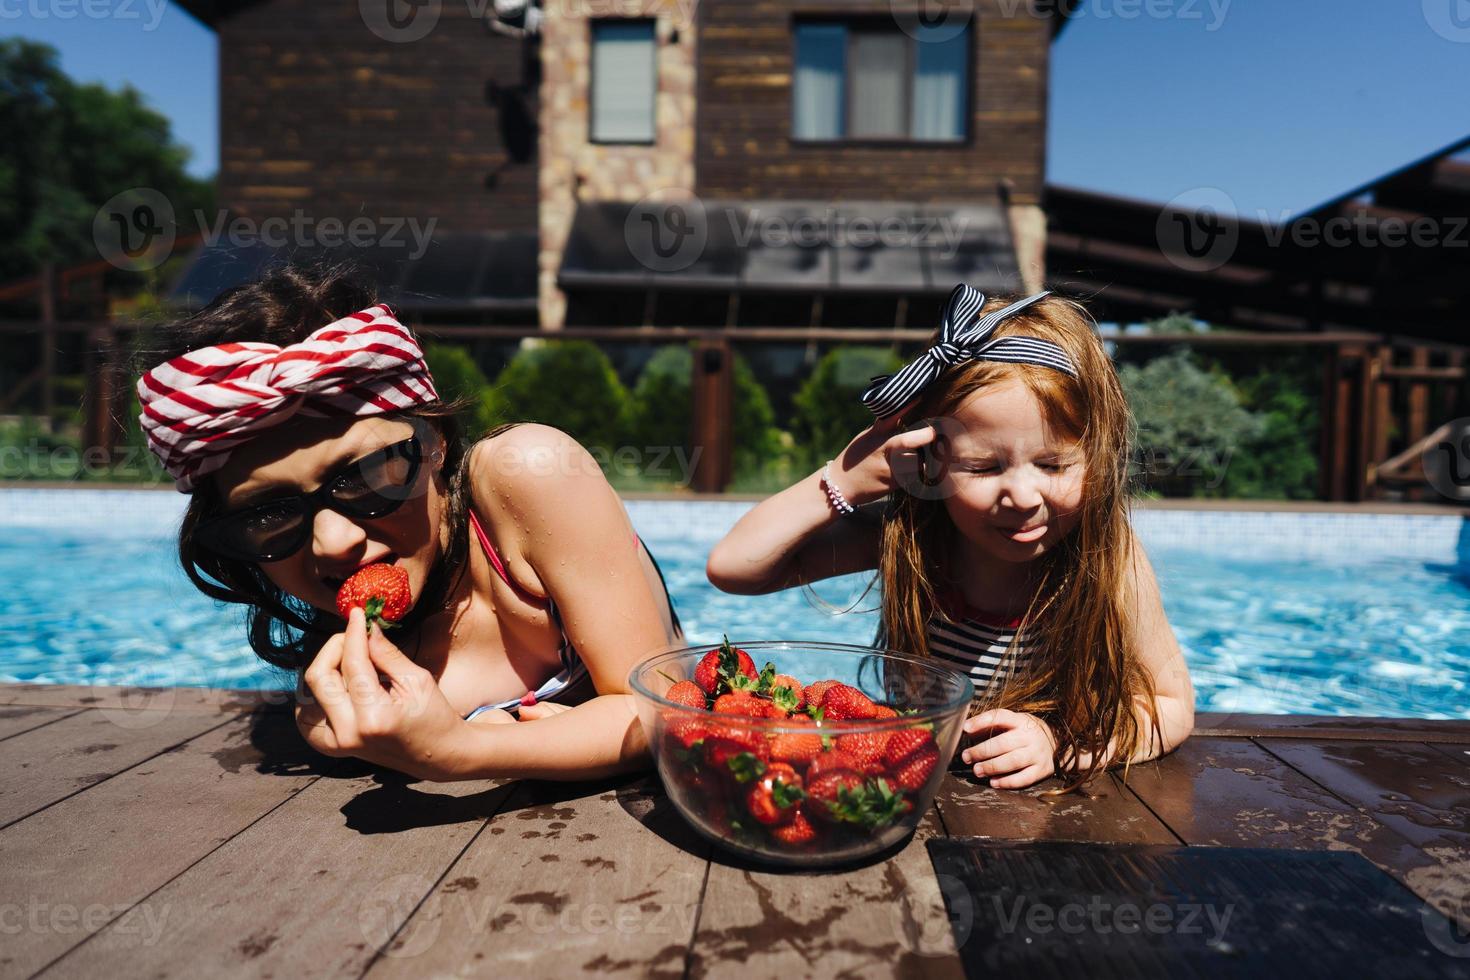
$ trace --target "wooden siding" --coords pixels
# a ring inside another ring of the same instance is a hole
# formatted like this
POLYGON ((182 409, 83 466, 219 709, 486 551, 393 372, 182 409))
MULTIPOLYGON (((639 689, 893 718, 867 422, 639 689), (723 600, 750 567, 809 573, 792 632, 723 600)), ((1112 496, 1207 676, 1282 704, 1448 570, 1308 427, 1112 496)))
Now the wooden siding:
POLYGON ((802 144, 791 139, 793 52, 792 22, 798 16, 886 16, 904 0, 707 0, 701 6, 698 56, 696 174, 698 194, 709 197, 933 201, 993 199, 1000 180, 1010 180, 1014 204, 1038 204, 1044 177, 1050 20, 1026 12, 1029 5, 976 0, 971 26, 973 53, 968 140, 960 144, 802 144))
MULTIPOLYGON (((439 23, 423 40, 393 44, 372 34, 359 16, 358 4, 297 0, 272 0, 248 6, 218 23, 221 138, 220 203, 231 212, 251 217, 288 216, 299 210, 309 219, 368 217, 434 219, 438 230, 535 230, 537 218, 535 135, 530 131, 530 159, 514 164, 502 139, 500 116, 487 97, 487 82, 510 88, 522 82, 522 47, 519 41, 491 33, 466 4, 443 4, 439 23)), ((523 104, 534 121, 538 111, 534 83, 523 104)))

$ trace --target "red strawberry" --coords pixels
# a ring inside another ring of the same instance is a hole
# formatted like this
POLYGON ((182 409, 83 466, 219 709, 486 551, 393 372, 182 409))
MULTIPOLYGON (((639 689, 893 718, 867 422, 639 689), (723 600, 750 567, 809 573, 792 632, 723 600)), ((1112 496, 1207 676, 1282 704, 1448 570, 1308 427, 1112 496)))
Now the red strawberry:
POLYGON ((724 724, 711 724, 704 740, 704 754, 706 762, 718 771, 725 772, 731 759, 736 756, 747 753, 763 760, 770 755, 766 738, 750 730, 724 724))
POLYGON ((339 613, 345 620, 353 608, 364 608, 369 628, 376 622, 386 626, 401 620, 413 605, 407 571, 395 565, 379 563, 364 567, 347 579, 338 590, 336 604, 339 613))
POLYGON ((685 680, 674 684, 665 695, 666 699, 674 703, 694 708, 707 709, 707 700, 704 691, 693 681, 685 680))
POLYGON ((709 736, 709 726, 700 718, 688 717, 684 712, 668 711, 665 715, 668 736, 684 749, 690 749, 709 736))
POLYGON ((912 792, 916 792, 922 788, 935 770, 939 759, 938 747, 931 742, 916 751, 893 772, 892 780, 897 789, 912 792))
POLYGON ((810 732, 780 732, 771 739, 770 752, 773 760, 784 762, 803 768, 823 752, 822 738, 815 730, 815 722, 802 716, 797 716, 784 723, 793 726, 814 729, 810 732))
POLYGON ((785 674, 776 674, 771 681, 772 688, 786 688, 794 695, 797 709, 804 705, 804 686, 794 676, 785 674))
POLYGON ((839 683, 827 688, 823 694, 820 705, 827 720, 842 720, 869 719, 874 718, 877 706, 862 692, 848 685, 839 683))
POLYGON ((775 762, 766 766, 763 771, 754 781, 746 793, 746 805, 752 817, 761 824, 776 825, 786 823, 793 818, 797 806, 804 796, 801 777, 792 767, 783 763, 775 762))
POLYGON ((896 718, 900 715, 896 710, 889 706, 880 704, 876 706, 876 712, 873 718, 883 720, 896 718))
POLYGON ((928 730, 920 728, 903 729, 891 735, 883 751, 883 765, 891 770, 897 767, 925 745, 932 743, 932 735, 928 730))
POLYGON ((804 687, 804 707, 810 707, 814 708, 820 706, 823 697, 827 689, 841 683, 835 680, 828 679, 816 681, 804 687))
POLYGON ((708 695, 715 695, 723 688, 728 690, 731 680, 737 675, 743 675, 754 681, 759 678, 753 661, 745 651, 731 646, 727 637, 720 648, 710 651, 700 661, 695 670, 695 681, 708 695))
POLYGON ((810 762, 806 772, 806 778, 810 780, 823 772, 841 770, 857 771, 859 767, 857 761, 845 753, 835 749, 831 749, 822 753, 810 762))
POLYGON ((882 761, 887 744, 891 736, 888 732, 876 731, 872 732, 857 732, 838 736, 835 741, 837 749, 849 755, 855 763, 854 767, 857 771, 868 774, 876 774, 883 769, 882 761))
POLYGON ((808 819, 802 807, 797 807, 789 823, 769 828, 770 835, 783 845, 794 848, 804 846, 815 840, 818 835, 817 829, 808 819))
POLYGON ((736 691, 717 698, 711 711, 718 714, 732 714, 755 718, 763 718, 772 716, 773 707, 769 702, 742 691, 736 691))
POLYGON ((812 777, 809 772, 806 793, 811 802, 809 813, 813 818, 835 822, 840 819, 838 815, 838 807, 856 794, 860 794, 864 785, 863 777, 850 769, 833 769, 812 777))

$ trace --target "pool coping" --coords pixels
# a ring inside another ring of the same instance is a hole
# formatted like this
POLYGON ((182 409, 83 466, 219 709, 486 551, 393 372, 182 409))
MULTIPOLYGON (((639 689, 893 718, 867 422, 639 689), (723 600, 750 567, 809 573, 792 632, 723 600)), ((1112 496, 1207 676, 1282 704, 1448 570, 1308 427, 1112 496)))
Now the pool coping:
MULTIPOLYGON (((1359 503, 1262 499, 1162 498, 1135 497, 1131 502, 1133 507, 1155 510, 1375 514, 1415 514, 1470 517, 1470 506, 1421 502, 1372 501, 1359 503)), ((177 492, 171 484, 138 484, 105 482, 0 480, 0 490, 80 490, 177 492)), ((767 499, 771 494, 630 491, 619 493, 624 500, 634 501, 751 503, 767 499)))

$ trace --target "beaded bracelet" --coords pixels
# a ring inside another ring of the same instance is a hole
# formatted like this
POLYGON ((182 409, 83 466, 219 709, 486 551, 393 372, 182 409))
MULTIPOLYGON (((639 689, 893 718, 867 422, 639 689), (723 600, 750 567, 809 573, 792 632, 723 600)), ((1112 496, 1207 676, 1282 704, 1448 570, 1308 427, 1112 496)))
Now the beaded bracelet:
POLYGON ((850 504, 842 493, 832 482, 830 476, 830 462, 825 464, 822 472, 821 485, 825 492, 832 507, 845 517, 854 513, 857 509, 850 504))

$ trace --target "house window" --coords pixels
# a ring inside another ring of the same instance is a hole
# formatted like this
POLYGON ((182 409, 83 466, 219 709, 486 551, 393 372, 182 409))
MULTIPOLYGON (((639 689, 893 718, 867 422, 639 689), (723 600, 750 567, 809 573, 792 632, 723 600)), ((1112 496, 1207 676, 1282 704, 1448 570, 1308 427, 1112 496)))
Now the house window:
POLYGON ((866 140, 959 141, 965 139, 968 108, 970 28, 957 32, 950 26, 921 27, 912 35, 890 22, 854 21, 798 21, 795 25, 795 69, 793 85, 793 137, 799 140, 866 140))
POLYGON ((652 143, 655 139, 656 54, 655 24, 653 20, 620 20, 596 20, 591 23, 591 49, 590 136, 595 143, 652 143))

